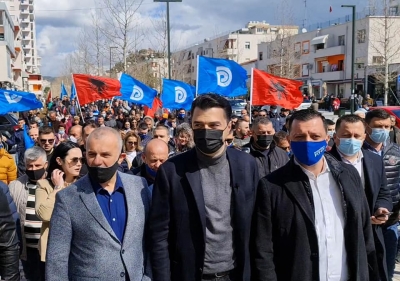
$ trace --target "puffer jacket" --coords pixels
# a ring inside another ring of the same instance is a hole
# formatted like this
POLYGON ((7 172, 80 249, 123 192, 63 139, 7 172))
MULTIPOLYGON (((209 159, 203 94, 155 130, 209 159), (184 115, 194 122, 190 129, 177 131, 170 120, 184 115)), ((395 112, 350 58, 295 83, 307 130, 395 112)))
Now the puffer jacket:
POLYGON ((8 185, 9 183, 17 178, 17 168, 15 162, 13 158, 4 148, 0 148, 0 181, 1 181, 8 185))
MULTIPOLYGON (((400 187, 400 145, 393 143, 387 143, 384 148, 382 158, 384 163, 385 171, 387 179, 387 186, 390 190, 392 200, 393 204, 393 214, 389 218, 386 224, 388 226, 392 225, 398 221, 400 210, 400 193, 399 195, 400 187)), ((371 150, 368 144, 364 144, 363 148, 371 151, 371 150)))

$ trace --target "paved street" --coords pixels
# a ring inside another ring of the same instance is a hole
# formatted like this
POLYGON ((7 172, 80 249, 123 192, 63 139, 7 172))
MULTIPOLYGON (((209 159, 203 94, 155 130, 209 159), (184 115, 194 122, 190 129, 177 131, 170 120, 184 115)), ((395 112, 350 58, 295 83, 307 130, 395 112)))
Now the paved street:
POLYGON ((395 277, 394 275, 393 281, 400 281, 400 264, 396 264, 395 277))

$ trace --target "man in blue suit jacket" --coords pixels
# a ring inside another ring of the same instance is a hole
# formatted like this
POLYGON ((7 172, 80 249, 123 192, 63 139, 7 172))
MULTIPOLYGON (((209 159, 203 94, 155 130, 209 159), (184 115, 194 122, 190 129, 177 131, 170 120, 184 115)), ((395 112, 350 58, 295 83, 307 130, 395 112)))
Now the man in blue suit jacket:
POLYGON ((382 226, 388 219, 387 213, 392 210, 392 201, 389 188, 387 186, 387 181, 382 157, 367 150, 361 148, 365 138, 365 123, 363 119, 355 115, 345 115, 337 120, 335 130, 336 132, 333 139, 335 143, 329 153, 338 160, 353 166, 357 169, 361 177, 370 211, 373 232, 380 277, 381 281, 389 280, 387 274, 385 247, 382 226))
POLYGON ((255 202, 256 187, 259 179, 257 165, 253 157, 243 152, 233 149, 227 149, 224 142, 231 129, 231 106, 225 98, 214 94, 198 96, 192 105, 191 120, 196 148, 171 158, 158 168, 154 185, 149 227, 150 227, 152 271, 154 281, 193 281, 222 279, 228 281, 250 281, 249 243, 252 215, 255 202))
POLYGON ((135 281, 150 280, 151 275, 147 263, 147 256, 145 238, 145 226, 150 204, 150 196, 146 181, 142 178, 117 172, 122 143, 119 133, 112 128, 102 127, 95 130, 90 134, 87 143, 87 160, 89 175, 85 176, 67 188, 57 193, 55 205, 50 224, 50 230, 46 260, 46 281, 87 281, 91 280, 108 281, 135 281))

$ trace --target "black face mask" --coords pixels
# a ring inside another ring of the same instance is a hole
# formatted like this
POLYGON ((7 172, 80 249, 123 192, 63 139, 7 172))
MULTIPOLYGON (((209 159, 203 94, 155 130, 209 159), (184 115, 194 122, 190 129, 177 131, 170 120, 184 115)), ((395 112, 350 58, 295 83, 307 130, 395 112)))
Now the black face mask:
POLYGON ((113 166, 105 168, 106 167, 92 167, 88 166, 88 173, 91 178, 95 181, 101 184, 104 183, 108 182, 115 174, 118 169, 119 165, 118 160, 113 166))
POLYGON ((30 181, 36 181, 41 180, 46 171, 43 167, 42 169, 34 170, 26 170, 26 172, 25 172, 28 177, 30 181))
POLYGON ((264 148, 268 148, 272 142, 273 140, 273 135, 257 135, 257 140, 256 142, 259 147, 264 148))
POLYGON ((194 132, 194 141, 198 149, 205 154, 212 154, 219 150, 224 144, 223 140, 222 139, 223 134, 223 130, 203 129, 196 129, 192 132, 194 132))

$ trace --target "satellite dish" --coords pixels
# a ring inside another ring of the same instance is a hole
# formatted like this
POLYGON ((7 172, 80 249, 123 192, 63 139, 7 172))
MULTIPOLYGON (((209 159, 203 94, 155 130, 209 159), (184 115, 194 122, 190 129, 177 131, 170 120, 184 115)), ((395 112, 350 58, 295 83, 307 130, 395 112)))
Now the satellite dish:
POLYGON ((302 33, 307 33, 307 29, 306 28, 302 28, 301 32, 302 30, 302 33))

